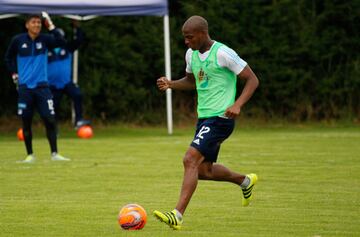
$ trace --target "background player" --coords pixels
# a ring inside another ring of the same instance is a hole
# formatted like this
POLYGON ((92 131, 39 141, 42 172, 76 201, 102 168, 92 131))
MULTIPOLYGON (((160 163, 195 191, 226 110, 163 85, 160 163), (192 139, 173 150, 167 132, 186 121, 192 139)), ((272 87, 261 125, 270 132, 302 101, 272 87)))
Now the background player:
POLYGON ((14 36, 11 41, 6 52, 5 59, 8 69, 11 73, 14 81, 18 86, 18 114, 22 119, 22 126, 27 154, 27 157, 21 162, 30 163, 35 162, 35 157, 33 153, 32 142, 32 124, 33 114, 36 107, 45 125, 47 138, 49 142, 51 151, 51 159, 55 161, 66 161, 71 160, 58 154, 57 145, 56 128, 55 113, 53 105, 52 95, 48 85, 47 72, 47 55, 48 49, 54 48, 65 44, 66 43, 59 31, 57 31, 49 16, 45 13, 43 13, 46 23, 51 34, 41 34, 42 23, 40 15, 31 15, 26 19, 25 26, 28 32, 14 36))

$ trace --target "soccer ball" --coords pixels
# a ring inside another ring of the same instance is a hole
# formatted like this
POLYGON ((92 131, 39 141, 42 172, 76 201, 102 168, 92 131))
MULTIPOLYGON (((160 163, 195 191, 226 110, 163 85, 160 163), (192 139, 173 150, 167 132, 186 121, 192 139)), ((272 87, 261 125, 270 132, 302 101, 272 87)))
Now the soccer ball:
POLYGON ((142 229, 145 225, 147 220, 147 216, 146 212, 144 208, 137 204, 127 204, 120 210, 118 218, 118 222, 121 228, 125 230, 138 230, 142 229))
POLYGON ((78 137, 85 139, 90 138, 93 136, 93 131, 91 127, 92 126, 87 125, 83 125, 85 126, 81 126, 78 130, 77 133, 78 137))
POLYGON ((19 128, 17 132, 17 136, 18 140, 23 141, 24 140, 23 129, 21 128, 19 128))

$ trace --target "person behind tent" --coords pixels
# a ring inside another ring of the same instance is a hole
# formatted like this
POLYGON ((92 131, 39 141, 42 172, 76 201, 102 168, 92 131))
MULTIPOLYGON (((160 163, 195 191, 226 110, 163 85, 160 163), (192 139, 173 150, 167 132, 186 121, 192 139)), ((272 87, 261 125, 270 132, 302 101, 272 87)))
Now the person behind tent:
MULTIPOLYGON (((90 121, 83 119, 82 102, 82 94, 80 89, 77 84, 72 81, 72 64, 73 54, 80 46, 84 40, 84 34, 82 30, 78 27, 78 23, 75 21, 73 21, 76 31, 75 39, 66 41, 68 42, 64 45, 48 51, 48 77, 50 88, 54 98, 54 107, 57 114, 59 110, 60 104, 64 93, 69 96, 73 102, 74 106, 75 114, 75 121, 74 125, 75 129, 78 129, 82 126, 90 124, 90 121)), ((61 29, 59 30, 64 38, 66 33, 61 29)))

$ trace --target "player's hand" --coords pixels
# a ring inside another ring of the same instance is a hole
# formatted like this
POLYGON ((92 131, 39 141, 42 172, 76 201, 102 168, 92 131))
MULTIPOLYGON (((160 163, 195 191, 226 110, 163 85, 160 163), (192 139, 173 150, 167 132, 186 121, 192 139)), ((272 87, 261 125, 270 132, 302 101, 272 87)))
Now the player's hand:
POLYGON ((159 77, 161 78, 157 79, 157 85, 160 90, 164 91, 170 88, 170 81, 165 77, 159 77))
POLYGON ((17 73, 13 73, 12 75, 12 79, 15 85, 16 84, 17 86, 18 82, 18 74, 17 73))
POLYGON ((44 22, 45 26, 49 29, 47 30, 51 30, 55 29, 55 26, 52 21, 48 13, 43 11, 42 14, 43 19, 44 17, 44 22))
POLYGON ((234 104, 235 105, 233 105, 226 109, 225 113, 223 114, 228 118, 233 119, 237 117, 240 113, 241 112, 241 108, 240 108, 234 104))

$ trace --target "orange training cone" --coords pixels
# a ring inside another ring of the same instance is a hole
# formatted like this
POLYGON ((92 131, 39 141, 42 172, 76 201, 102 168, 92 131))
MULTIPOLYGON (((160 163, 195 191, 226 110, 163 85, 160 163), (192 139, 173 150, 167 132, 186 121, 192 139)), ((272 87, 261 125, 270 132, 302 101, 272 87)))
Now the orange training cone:
POLYGON ((24 139, 23 131, 22 128, 19 128, 17 132, 17 137, 19 141, 23 141, 24 139))

